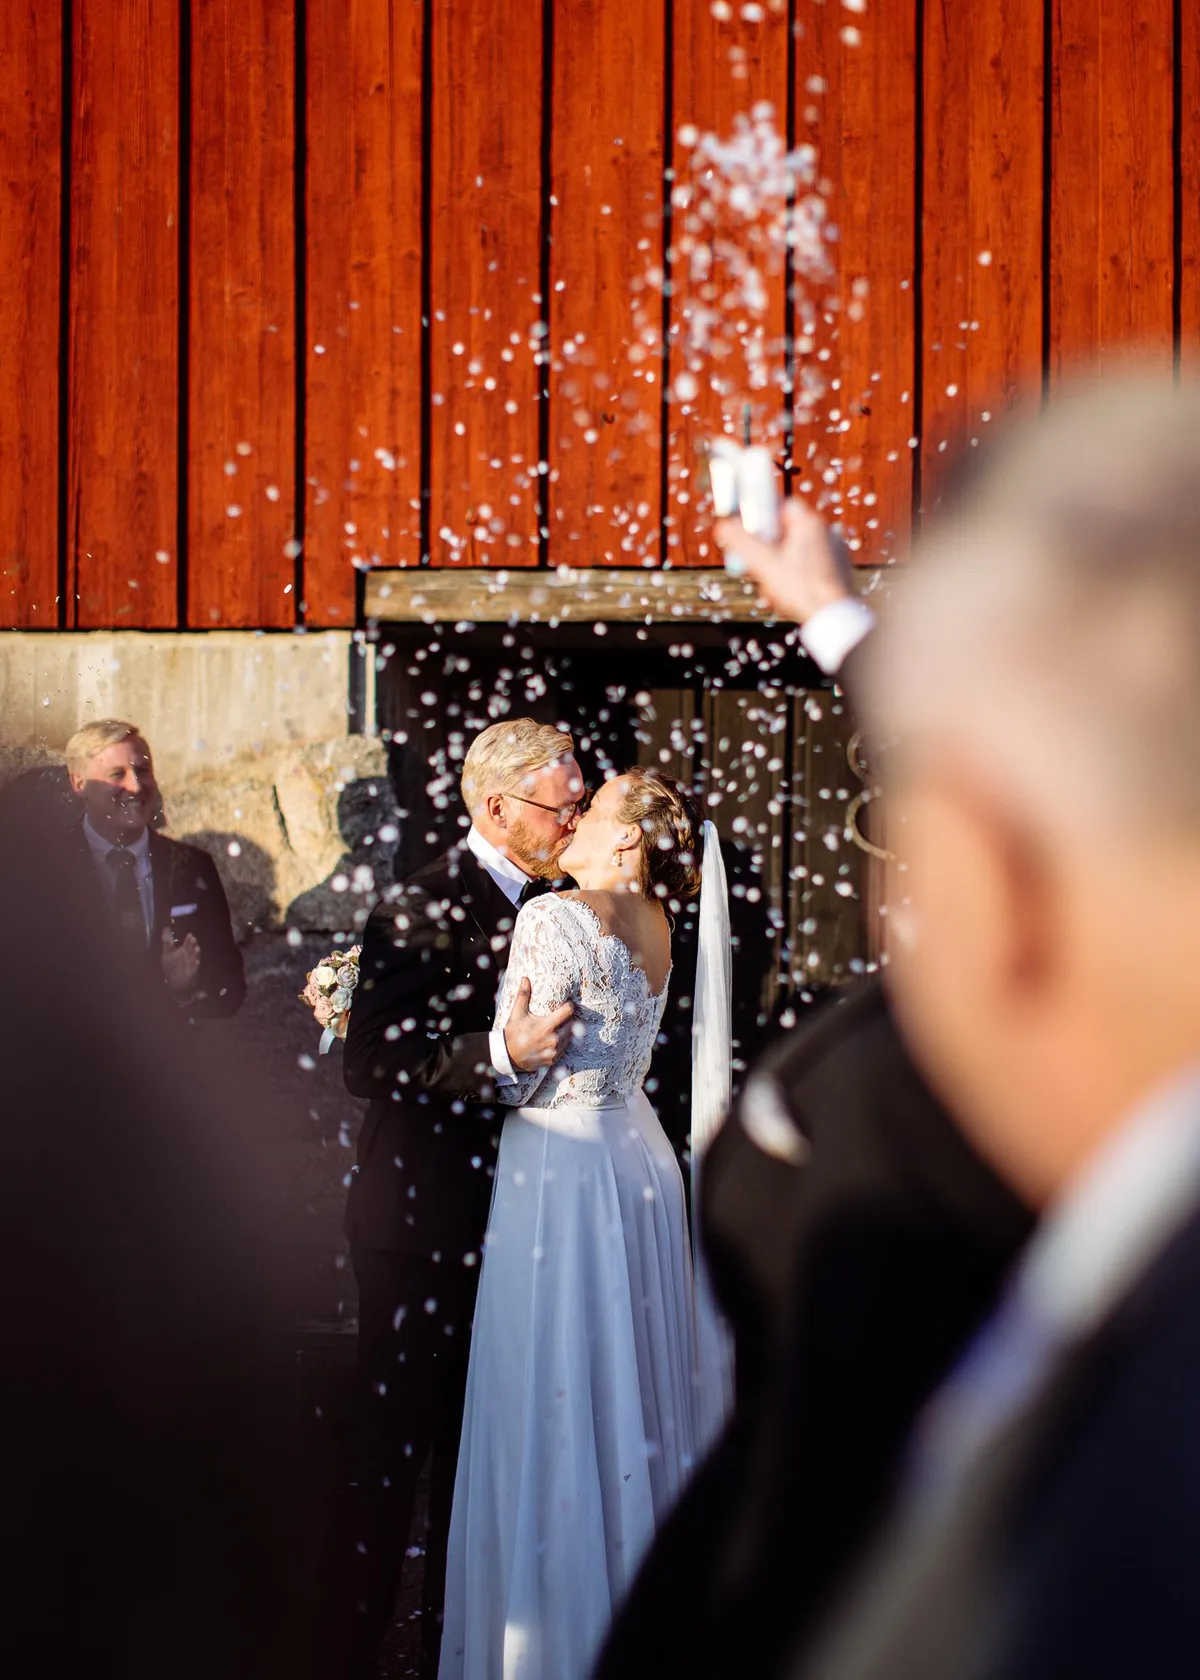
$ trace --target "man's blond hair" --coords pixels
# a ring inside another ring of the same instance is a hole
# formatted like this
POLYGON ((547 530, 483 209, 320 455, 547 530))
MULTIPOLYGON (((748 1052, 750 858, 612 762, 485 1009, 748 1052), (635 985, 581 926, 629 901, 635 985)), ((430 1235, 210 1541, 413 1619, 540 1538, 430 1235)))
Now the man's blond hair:
POLYGON ((66 745, 67 769, 73 774, 82 775, 93 758, 107 748, 133 738, 145 741, 141 731, 136 725, 123 720, 110 718, 94 721, 83 726, 74 733, 66 745))
POLYGON ((540 724, 528 717, 500 721, 488 727, 472 742, 463 764, 462 793, 468 811, 474 813, 490 793, 515 793, 526 779, 544 767, 573 754, 574 742, 571 734, 552 725, 540 724))

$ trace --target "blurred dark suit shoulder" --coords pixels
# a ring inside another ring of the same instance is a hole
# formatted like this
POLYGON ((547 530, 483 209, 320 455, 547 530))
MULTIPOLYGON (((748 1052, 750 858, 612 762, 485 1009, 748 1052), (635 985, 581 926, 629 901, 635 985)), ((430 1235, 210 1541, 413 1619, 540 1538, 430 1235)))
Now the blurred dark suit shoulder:
POLYGON ((734 1419, 661 1537, 614 1631, 601 1671, 604 1680, 777 1673, 800 1632, 823 1614, 888 1497, 904 1440, 918 1410, 989 1307, 1031 1223, 1029 1215, 967 1144, 912 1064, 894 1025, 885 990, 874 978, 831 1004, 769 1051, 748 1080, 738 1113, 715 1140, 705 1164, 701 1229, 715 1287, 734 1329, 739 1395, 734 1419))
POLYGON ((1196 1212, 1107 1321, 1059 1365, 1038 1399, 1001 1434, 974 1467, 948 1522, 923 1529, 895 1525, 870 1562, 818 1652, 798 1661, 792 1673, 807 1680, 888 1680, 895 1675, 919 1674, 923 1680, 1122 1680, 1134 1675, 1181 1676, 1195 1674, 1200 1643, 1200 1598, 1195 1589, 1195 1561, 1200 1552, 1200 1461, 1195 1420, 1200 1384, 1200 1212, 1196 1212))

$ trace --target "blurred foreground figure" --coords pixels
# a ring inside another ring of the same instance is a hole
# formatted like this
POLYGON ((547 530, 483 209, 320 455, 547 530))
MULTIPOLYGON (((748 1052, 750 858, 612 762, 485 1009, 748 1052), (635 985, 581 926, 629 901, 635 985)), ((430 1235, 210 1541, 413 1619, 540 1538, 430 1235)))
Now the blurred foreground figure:
POLYGON ((900 744, 888 769, 894 842, 905 862, 894 883, 894 986, 903 1029, 919 1062, 980 1150, 1043 1217, 998 1310, 921 1421, 897 1514, 873 1564, 818 1650, 799 1659, 794 1673, 823 1680, 985 1680, 1192 1674, 1200 1664, 1200 1449, 1200 981, 1194 956, 1200 937, 1200 390, 1119 381, 1059 398, 1042 421, 1014 433, 924 556, 875 648, 868 697, 900 744))
POLYGON ((737 1404, 730 1426, 663 1531, 618 1621, 598 1673, 606 1680, 731 1680, 779 1673, 798 1637, 825 1613, 886 1503, 902 1445, 921 1407, 994 1302, 1001 1280, 1030 1225, 1026 1210, 973 1151, 917 1074, 897 1036, 883 988, 871 979, 782 1041, 753 1071, 736 1114, 714 1141, 705 1163, 703 1233, 713 1281, 737 1338, 737 1404))
POLYGON ((4 1326, 0 1459, 5 1565, 0 1596, 0 1670, 7 1674, 75 1674, 124 1680, 195 1680, 299 1671, 282 1644, 293 1622, 286 1582, 289 1525, 270 1442, 279 1434, 280 1410, 269 1360, 271 1242, 264 1202, 246 1161, 253 1095, 217 1085, 196 1060, 195 1041, 158 985, 114 954, 111 918, 91 884, 63 878, 57 854, 33 840, 11 807, 0 842, 0 947, 6 954, 3 1070, 0 1074, 0 1317, 4 1326))

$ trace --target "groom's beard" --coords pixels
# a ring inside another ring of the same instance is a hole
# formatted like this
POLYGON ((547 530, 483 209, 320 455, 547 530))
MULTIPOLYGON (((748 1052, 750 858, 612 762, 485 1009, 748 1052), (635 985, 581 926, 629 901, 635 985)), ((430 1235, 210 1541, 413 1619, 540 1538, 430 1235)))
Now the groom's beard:
POLYGON ((557 861, 572 837, 568 834, 552 844, 533 832, 530 825, 518 818, 509 828, 508 850, 514 861, 534 878, 550 881, 556 880, 562 875, 557 861))

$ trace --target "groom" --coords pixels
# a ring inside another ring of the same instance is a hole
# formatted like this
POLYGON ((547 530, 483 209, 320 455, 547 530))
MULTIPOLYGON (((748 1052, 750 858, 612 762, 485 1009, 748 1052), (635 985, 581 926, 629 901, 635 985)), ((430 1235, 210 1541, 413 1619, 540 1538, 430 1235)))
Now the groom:
POLYGON ((345 1081, 352 1094, 369 1099, 348 1199, 346 1226, 359 1293, 357 1474, 351 1561, 355 1593, 350 1675, 374 1676, 379 1646, 391 1622, 408 1542, 416 1486, 425 1458, 433 1454, 425 1565, 422 1675, 433 1677, 437 1669, 447 1538, 466 1381, 469 1337, 503 1109, 494 1102, 497 1082, 558 1059, 572 1012, 568 1004, 546 1018, 530 1014, 528 981, 503 1032, 491 1030, 497 990, 519 905, 558 878, 557 861, 574 830, 584 790, 571 735, 526 718, 494 723, 473 741, 463 765, 462 791, 472 825, 464 842, 425 866, 376 905, 365 930, 357 990, 346 1033, 345 1081))

